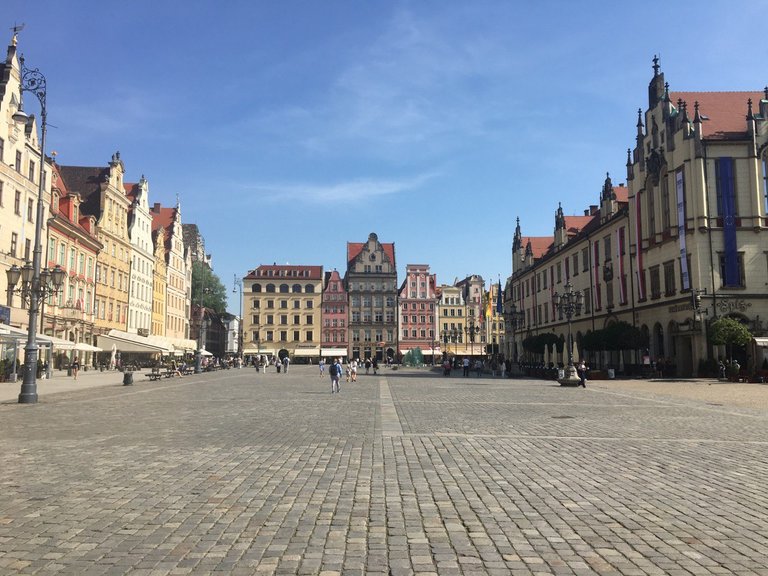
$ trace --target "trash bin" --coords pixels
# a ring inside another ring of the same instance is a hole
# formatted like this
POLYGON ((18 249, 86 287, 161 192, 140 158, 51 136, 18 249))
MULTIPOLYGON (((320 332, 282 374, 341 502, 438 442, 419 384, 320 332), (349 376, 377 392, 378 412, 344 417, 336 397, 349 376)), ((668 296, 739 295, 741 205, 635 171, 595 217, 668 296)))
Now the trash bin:
POLYGON ((561 380, 565 378, 565 370, 563 369, 558 369, 557 374, 558 372, 558 380, 561 380))
POLYGON ((133 385, 133 372, 125 371, 127 372, 124 372, 123 384, 124 386, 133 385))
POLYGON ((615 370, 611 368, 609 368, 608 370, 607 368, 607 373, 608 379, 614 379, 615 377, 615 370))

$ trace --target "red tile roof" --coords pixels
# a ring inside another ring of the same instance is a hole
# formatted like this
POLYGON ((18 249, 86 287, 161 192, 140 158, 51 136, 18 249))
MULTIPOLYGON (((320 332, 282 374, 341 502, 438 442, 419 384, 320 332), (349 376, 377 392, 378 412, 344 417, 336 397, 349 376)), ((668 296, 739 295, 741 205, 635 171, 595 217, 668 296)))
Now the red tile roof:
POLYGON ((760 100, 765 97, 763 92, 671 92, 669 98, 675 107, 680 99, 687 103, 688 117, 693 120, 695 102, 699 101, 699 114, 709 118, 702 122, 702 138, 719 140, 744 137, 747 127, 745 118, 748 110, 747 100, 751 98, 753 103, 753 112, 758 113, 760 100))
POLYGON ((552 237, 523 237, 522 238, 522 247, 525 249, 530 241, 534 258, 539 258, 545 255, 553 244, 553 241, 552 237))
MULTIPOLYGON (((368 243, 355 243, 347 242, 347 259, 348 265, 351 265, 352 261, 360 254, 363 248, 368 243)), ((394 266, 395 264, 395 250, 394 243, 380 243, 384 252, 394 266)))
POLYGON ((593 220, 597 216, 591 215, 589 216, 564 216, 565 220, 566 230, 569 235, 573 235, 579 232, 593 220))
POLYGON ((627 203, 628 201, 628 196, 629 192, 628 187, 624 186, 614 186, 613 189, 617 201, 627 203))

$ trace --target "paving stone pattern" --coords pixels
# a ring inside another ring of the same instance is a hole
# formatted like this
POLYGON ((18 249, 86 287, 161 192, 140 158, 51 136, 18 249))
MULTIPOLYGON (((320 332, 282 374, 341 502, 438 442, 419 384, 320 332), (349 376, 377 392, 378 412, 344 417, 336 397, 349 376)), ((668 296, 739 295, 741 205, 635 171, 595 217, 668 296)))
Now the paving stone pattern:
POLYGON ((242 369, 122 387, 108 386, 45 396, 37 406, 0 403, 0 574, 155 575, 200 574, 470 574, 555 575, 768 575, 768 411, 609 386, 567 390, 541 381, 447 378, 428 371, 383 371, 342 385, 341 394, 331 395, 330 382, 308 367, 292 366, 288 375, 242 369))

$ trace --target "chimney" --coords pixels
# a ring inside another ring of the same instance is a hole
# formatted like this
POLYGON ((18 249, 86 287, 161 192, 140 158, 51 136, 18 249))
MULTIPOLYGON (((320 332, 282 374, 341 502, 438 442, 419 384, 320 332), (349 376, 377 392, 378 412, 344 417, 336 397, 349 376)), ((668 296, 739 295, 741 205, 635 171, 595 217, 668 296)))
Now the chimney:
POLYGON ((593 215, 597 213, 598 209, 598 206, 596 205, 590 205, 589 214, 589 215, 593 215))

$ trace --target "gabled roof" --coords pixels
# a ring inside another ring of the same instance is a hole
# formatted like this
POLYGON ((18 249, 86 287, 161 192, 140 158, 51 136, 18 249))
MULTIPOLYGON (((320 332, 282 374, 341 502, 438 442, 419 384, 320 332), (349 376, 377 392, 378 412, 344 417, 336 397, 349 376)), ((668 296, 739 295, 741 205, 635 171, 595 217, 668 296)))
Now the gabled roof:
MULTIPOLYGON (((368 243, 355 243, 347 242, 347 262, 350 267, 352 263, 357 257, 368 243)), ((380 243, 384 252, 394 267, 396 265, 395 258, 395 252, 394 243, 380 243)))
POLYGON ((522 246, 525 250, 530 241, 534 258, 539 258, 545 255, 553 244, 553 237, 530 237, 522 236, 522 246))
POLYGON ((614 186, 613 191, 616 197, 616 200, 619 202, 627 203, 629 198, 629 190, 627 186, 614 186))
POLYGON ((99 221, 101 214, 101 183, 105 181, 109 174, 109 167, 101 167, 59 166, 59 172, 61 177, 66 181, 69 192, 78 193, 82 199, 80 208, 82 213, 94 216, 99 221))
POLYGON ((569 236, 577 234, 593 220, 597 216, 593 215, 588 216, 564 216, 566 230, 569 236))
POLYGON ((748 108, 748 101, 751 97, 753 104, 753 110, 758 113, 760 100, 764 98, 763 92, 743 92, 670 92, 670 101, 676 107, 679 99, 687 103, 688 116, 691 121, 694 117, 694 104, 698 101, 700 115, 708 117, 702 123, 702 139, 708 139, 721 140, 745 137, 747 130, 746 116, 748 108))
POLYGON ((136 199, 139 188, 138 183, 124 183, 123 187, 127 196, 133 203, 136 199))

